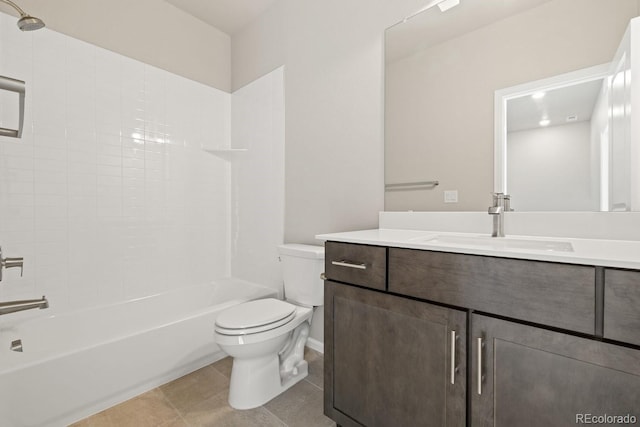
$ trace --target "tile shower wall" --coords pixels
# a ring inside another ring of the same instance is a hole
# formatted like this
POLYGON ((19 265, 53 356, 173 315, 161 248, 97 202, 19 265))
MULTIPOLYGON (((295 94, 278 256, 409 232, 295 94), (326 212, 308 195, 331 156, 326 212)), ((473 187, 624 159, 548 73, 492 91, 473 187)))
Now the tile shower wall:
MULTIPOLYGON (((0 75, 27 81, 25 132, 21 139, 0 137, 0 242, 5 256, 26 258, 23 278, 16 269, 5 271, 0 287, 0 300, 47 297, 51 304, 51 312, 120 301, 208 281, 229 274, 229 162, 201 151, 205 148, 230 145, 230 95, 226 93, 46 29, 31 33, 20 33, 12 16, 0 14, 0 75)), ((16 121, 15 100, 5 95, 0 98, 0 126, 9 127, 16 121)))

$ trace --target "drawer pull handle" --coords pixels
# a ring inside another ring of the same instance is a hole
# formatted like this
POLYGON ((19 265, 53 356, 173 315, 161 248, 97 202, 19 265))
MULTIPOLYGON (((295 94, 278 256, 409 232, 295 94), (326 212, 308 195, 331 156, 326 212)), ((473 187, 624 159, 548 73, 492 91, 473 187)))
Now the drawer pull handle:
POLYGON ((484 345, 482 337, 478 337, 477 340, 477 391, 478 395, 482 395, 482 383, 483 379, 482 370, 482 353, 484 345))
POLYGON ((451 364, 450 371, 450 380, 452 385, 456 384, 455 383, 456 363, 455 364, 456 359, 455 355, 456 351, 456 341, 457 337, 456 332, 457 331, 453 330, 451 332, 451 345, 450 366, 451 364))
POLYGON ((367 267, 365 263, 356 263, 350 262, 346 260, 341 260, 339 261, 332 261, 332 265, 334 265, 344 267, 353 268, 358 269, 365 270, 367 267))

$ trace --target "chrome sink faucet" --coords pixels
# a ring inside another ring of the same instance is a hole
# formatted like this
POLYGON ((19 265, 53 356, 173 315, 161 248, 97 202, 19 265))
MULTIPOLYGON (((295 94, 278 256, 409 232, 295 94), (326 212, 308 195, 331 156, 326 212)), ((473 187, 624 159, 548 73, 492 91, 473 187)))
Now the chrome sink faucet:
POLYGON ((503 193, 493 193, 493 202, 492 206, 488 208, 488 212, 493 218, 493 226, 492 237, 504 237, 504 212, 511 211, 510 204, 510 196, 503 193))

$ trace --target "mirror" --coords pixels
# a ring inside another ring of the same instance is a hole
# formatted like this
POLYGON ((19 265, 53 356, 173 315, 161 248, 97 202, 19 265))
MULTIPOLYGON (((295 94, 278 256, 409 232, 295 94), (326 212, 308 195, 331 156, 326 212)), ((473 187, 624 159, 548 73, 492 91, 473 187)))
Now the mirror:
MULTIPOLYGON (((609 182, 591 176, 591 171, 603 171, 603 159, 589 158, 572 168, 576 174, 569 176, 567 170, 545 176, 546 165, 531 160, 532 156, 513 149, 514 159, 502 163, 498 137, 506 128, 495 129, 494 108, 498 103, 497 92, 509 97, 504 111, 511 116, 527 98, 523 88, 546 84, 551 99, 569 96, 566 91, 579 91, 579 80, 594 91, 605 77, 584 77, 585 70, 597 74, 612 61, 630 20, 638 14, 638 0, 616 0, 614 9, 610 0, 519 0, 487 2, 483 0, 460 0, 460 4, 443 12, 437 7, 432 7, 388 29, 385 34, 385 210, 448 211, 454 210, 483 211, 490 205, 492 191, 504 188, 512 195, 512 205, 518 210, 601 210, 604 202, 600 189, 607 187, 609 194, 608 210, 634 210, 633 202, 613 200, 610 195, 619 193, 618 186, 628 185, 629 172, 617 171, 619 162, 609 162, 609 182), (516 193, 522 176, 547 185, 532 192, 516 193), (548 203, 548 195, 553 190, 575 199, 575 204, 548 203), (582 192, 591 192, 589 203, 573 194, 572 181, 582 183, 582 192), (570 80, 562 82, 554 81, 559 76, 570 80), (570 190, 559 190, 565 183, 570 190), (494 144, 496 149, 494 178, 494 144)), ((586 116, 583 112, 575 114, 575 127, 586 127, 586 116)), ((585 155, 584 148, 580 154, 566 153, 572 164, 585 155)), ((505 115, 504 126, 510 121, 505 115)), ((609 160, 617 154, 611 151, 609 160)))
MULTIPOLYGON (((609 106, 611 63, 598 66, 496 91, 495 102, 495 191, 515 195, 513 208, 518 211, 584 211, 613 210, 609 200, 610 165, 609 106)), ((627 210, 628 202, 617 206, 617 210, 627 210)), ((627 166, 617 163, 616 168, 621 171, 627 166)))

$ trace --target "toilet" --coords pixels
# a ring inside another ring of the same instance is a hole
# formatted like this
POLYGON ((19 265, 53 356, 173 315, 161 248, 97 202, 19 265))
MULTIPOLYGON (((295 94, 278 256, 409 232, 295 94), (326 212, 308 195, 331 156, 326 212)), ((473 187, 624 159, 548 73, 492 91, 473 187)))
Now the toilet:
POLYGON ((304 349, 315 307, 323 305, 324 284, 320 276, 324 268, 324 247, 296 244, 286 244, 277 246, 282 264, 285 301, 271 298, 249 301, 222 311, 217 317, 215 325, 215 342, 233 359, 228 402, 234 409, 251 409, 262 405, 307 376, 309 367, 304 359, 304 349))

